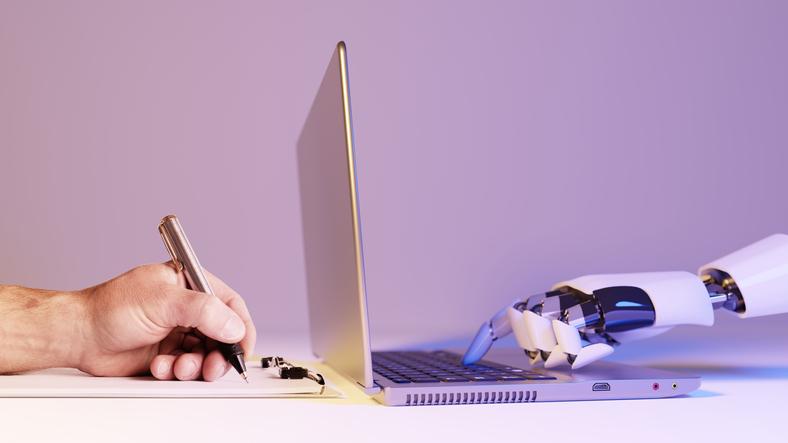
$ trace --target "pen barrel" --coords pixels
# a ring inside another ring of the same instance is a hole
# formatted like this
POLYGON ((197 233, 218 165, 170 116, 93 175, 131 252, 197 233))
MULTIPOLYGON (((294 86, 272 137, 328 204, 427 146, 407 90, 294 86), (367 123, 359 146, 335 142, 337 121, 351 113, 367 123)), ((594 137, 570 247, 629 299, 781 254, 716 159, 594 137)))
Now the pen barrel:
POLYGON ((191 245, 177 217, 173 215, 169 215, 163 218, 159 226, 159 231, 177 269, 183 272, 189 288, 193 290, 207 293, 211 295, 215 294, 191 245))
MULTIPOLYGON (((214 292, 208 281, 200 263, 177 217, 173 215, 168 215, 162 219, 159 225, 159 231, 167 249, 171 256, 173 264, 177 271, 183 271, 189 289, 202 292, 215 296, 214 292)), ((243 348, 238 344, 219 343, 219 350, 227 361, 241 374, 245 374, 246 370, 243 348)))

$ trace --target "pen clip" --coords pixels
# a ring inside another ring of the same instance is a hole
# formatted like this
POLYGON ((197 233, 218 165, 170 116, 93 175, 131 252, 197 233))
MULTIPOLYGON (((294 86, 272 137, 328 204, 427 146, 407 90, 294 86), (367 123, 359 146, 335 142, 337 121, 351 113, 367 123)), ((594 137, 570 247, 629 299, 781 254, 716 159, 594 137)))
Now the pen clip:
POLYGON ((159 231, 166 248, 171 257, 172 263, 175 268, 176 272, 181 272, 184 268, 182 263, 177 257, 174 251, 174 249, 168 236, 165 231, 164 225, 165 224, 161 223, 158 228, 159 231))

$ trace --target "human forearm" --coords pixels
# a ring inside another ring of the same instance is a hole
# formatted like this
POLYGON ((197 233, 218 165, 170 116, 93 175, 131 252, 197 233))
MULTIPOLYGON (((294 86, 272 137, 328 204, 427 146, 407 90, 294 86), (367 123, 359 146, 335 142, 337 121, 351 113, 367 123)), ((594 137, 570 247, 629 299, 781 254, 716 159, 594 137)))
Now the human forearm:
POLYGON ((83 330, 85 323, 85 307, 80 293, 47 291, 16 286, 0 286, 0 373, 12 373, 52 367, 75 367, 79 364, 83 330))

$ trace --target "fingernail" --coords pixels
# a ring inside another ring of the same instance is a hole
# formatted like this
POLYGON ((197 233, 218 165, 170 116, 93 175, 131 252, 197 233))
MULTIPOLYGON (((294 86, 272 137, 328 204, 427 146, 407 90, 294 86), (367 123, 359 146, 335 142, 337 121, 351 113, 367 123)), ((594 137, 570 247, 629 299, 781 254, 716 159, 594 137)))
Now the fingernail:
POLYGON ((229 318, 222 329, 219 334, 221 338, 228 341, 232 341, 241 339, 244 331, 244 326, 242 322, 238 318, 233 316, 229 318))

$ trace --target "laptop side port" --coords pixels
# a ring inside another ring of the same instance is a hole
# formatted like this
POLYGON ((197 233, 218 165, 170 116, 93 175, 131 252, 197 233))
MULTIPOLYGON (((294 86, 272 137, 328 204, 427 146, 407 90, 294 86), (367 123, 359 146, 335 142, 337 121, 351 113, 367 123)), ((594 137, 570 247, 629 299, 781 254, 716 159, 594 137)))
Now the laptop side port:
POLYGON ((609 383, 605 383, 604 382, 600 383, 594 383, 592 386, 592 391, 610 391, 611 388, 609 383))

